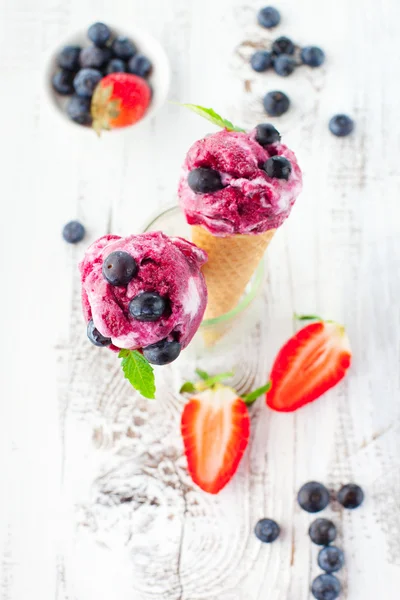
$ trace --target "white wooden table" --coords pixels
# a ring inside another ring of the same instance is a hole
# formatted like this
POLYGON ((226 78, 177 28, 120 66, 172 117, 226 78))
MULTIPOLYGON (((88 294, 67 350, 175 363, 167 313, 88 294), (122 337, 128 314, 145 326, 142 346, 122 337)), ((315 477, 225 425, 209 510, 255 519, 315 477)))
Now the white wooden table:
POLYGON ((340 575, 345 600, 395 600, 400 585, 400 542, 399 299, 400 295, 399 40, 400 4, 394 0, 338 0, 331 2, 278 0, 284 22, 272 35, 253 25, 259 2, 248 0, 35 0, 0 0, 2 151, 1 212, 2 285, 1 304, 2 359, 0 433, 2 483, 0 497, 0 600, 309 600, 310 581, 319 573, 307 530, 312 517, 300 510, 294 498, 301 483, 314 478, 335 489, 349 480, 358 482, 366 492, 365 506, 351 514, 333 507, 323 513, 336 521, 347 565, 340 575), (152 403, 137 397, 121 375, 116 357, 89 346, 81 314, 77 265, 86 245, 69 247, 59 237, 64 222, 77 217, 88 227, 87 243, 108 231, 123 235, 139 230, 149 213, 174 200, 180 166, 190 143, 211 129, 206 122, 172 104, 166 105, 152 122, 121 135, 96 136, 64 123, 50 112, 42 91, 42 63, 63 37, 99 18, 129 30, 129 23, 145 27, 164 43, 173 68, 171 99, 212 106, 238 124, 249 127, 265 120, 259 98, 273 88, 288 92, 294 107, 277 122, 286 142, 296 151, 304 172, 305 188, 288 222, 277 235, 269 252, 270 277, 265 291, 264 318, 259 330, 251 331, 239 351, 247 357, 241 379, 264 382, 278 347, 293 332, 292 311, 318 313, 346 323, 354 352, 354 364, 347 380, 319 401, 294 414, 272 414, 261 402, 252 409, 253 438, 235 480, 216 498, 198 491, 187 476, 179 433, 179 417, 183 400, 177 393, 184 362, 164 370, 158 379, 159 399, 152 403), (327 51, 327 65, 319 70, 299 69, 290 79, 252 73, 244 60, 253 43, 276 35, 288 34, 301 44, 318 43, 327 51), (253 534, 254 523, 264 515, 281 523, 282 538, 271 546, 260 544, 253 534), (355 135, 343 140, 331 136, 326 127, 331 114, 343 111, 355 116, 355 135))

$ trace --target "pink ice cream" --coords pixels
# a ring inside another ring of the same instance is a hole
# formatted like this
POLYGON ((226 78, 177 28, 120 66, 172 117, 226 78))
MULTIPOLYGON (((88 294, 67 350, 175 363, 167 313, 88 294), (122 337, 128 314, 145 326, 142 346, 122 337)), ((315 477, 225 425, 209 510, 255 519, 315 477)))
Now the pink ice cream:
POLYGON ((113 235, 108 235, 100 238, 89 247, 80 266, 84 317, 89 324, 92 319, 95 329, 105 338, 109 338, 110 349, 140 349, 166 339, 179 342, 182 349, 188 345, 201 323, 207 300, 206 286, 200 268, 206 261, 206 253, 189 242, 180 238, 170 238, 160 232, 150 232, 123 238, 113 235), (137 270, 135 274, 126 285, 111 285, 103 274, 103 263, 110 254, 120 250, 134 258, 137 270), (131 301, 143 292, 156 292, 167 305, 163 315, 151 322, 141 321, 134 319, 130 310, 131 301))
POLYGON ((179 186, 179 197, 181 206, 190 225, 202 225, 215 236, 227 236, 237 234, 258 234, 279 227, 289 215, 297 197, 302 189, 302 175, 294 153, 279 141, 263 147, 256 140, 256 130, 246 133, 223 130, 195 142, 187 154, 179 186), (222 188, 210 193, 197 193, 188 185, 188 176, 191 171, 200 167, 212 169, 219 172, 222 188), (289 179, 270 177, 263 168, 267 160, 275 156, 282 156, 292 164, 289 179))

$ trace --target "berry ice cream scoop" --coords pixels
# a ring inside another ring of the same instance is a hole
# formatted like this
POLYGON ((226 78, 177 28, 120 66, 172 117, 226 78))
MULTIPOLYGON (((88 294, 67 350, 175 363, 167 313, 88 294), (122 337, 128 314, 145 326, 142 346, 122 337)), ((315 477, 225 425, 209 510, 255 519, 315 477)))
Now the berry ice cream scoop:
POLYGON ((200 268, 206 261, 206 253, 193 244, 182 239, 169 237, 160 232, 150 232, 123 238, 113 235, 102 236, 89 247, 80 266, 82 286, 82 298, 84 315, 88 325, 88 337, 96 346, 108 346, 112 349, 141 350, 148 361, 154 364, 166 364, 176 359, 182 349, 188 345, 201 323, 207 300, 207 290, 200 268))
POLYGON ((255 235, 277 229, 289 215, 302 186, 302 175, 294 153, 280 142, 280 134, 271 124, 261 124, 249 133, 223 130, 195 142, 189 150, 185 160, 179 186, 179 197, 181 206, 190 225, 202 225, 214 236, 255 235))

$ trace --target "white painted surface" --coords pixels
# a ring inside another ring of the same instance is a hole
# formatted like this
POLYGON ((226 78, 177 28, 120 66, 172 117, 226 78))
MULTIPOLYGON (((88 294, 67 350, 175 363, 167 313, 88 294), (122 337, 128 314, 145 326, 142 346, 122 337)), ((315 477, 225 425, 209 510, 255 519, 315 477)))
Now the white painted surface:
POLYGON ((240 57, 249 50, 243 42, 273 37, 252 24, 258 2, 238 0, 115 0, 111 3, 97 0, 0 0, 2 187, 1 243, 3 283, 1 301, 2 361, 0 432, 2 484, 0 498, 0 600, 110 600, 306 600, 316 569, 317 548, 312 547, 306 533, 311 517, 297 508, 294 495, 305 480, 317 479, 336 489, 350 479, 361 483, 367 495, 364 507, 352 514, 329 509, 340 529, 339 541, 346 554, 346 568, 340 575, 346 600, 397 599, 400 580, 400 451, 399 392, 400 198, 398 94, 400 5, 394 0, 278 1, 284 19, 277 33, 290 35, 300 43, 320 43, 329 56, 325 68, 313 71, 302 68, 286 81, 272 74, 254 75, 240 57), (120 375, 115 356, 88 346, 81 317, 77 263, 85 247, 68 248, 59 237, 63 223, 76 216, 88 226, 88 242, 109 230, 122 235, 138 230, 151 211, 174 200, 181 162, 190 143, 210 130, 208 124, 170 103, 152 120, 122 136, 92 137, 74 127, 67 128, 50 111, 42 91, 41 67, 60 39, 99 18, 129 28, 129 23, 149 29, 164 44, 172 64, 172 99, 209 105, 241 125, 250 126, 264 119, 259 96, 270 89, 283 88, 293 100, 292 110, 278 122, 286 142, 297 152, 305 177, 305 189, 289 221, 277 235, 269 254, 270 273, 262 326, 246 338, 238 352, 245 366, 237 376, 241 383, 264 381, 276 350, 292 331, 291 312, 315 312, 346 322, 354 351, 354 365, 347 381, 318 402, 293 415, 272 414, 260 403, 252 409, 253 438, 236 478, 217 498, 195 490, 186 472, 178 428, 182 400, 175 394, 182 376, 179 364, 162 372, 158 402, 148 402, 135 396, 120 375), (276 519, 283 528, 282 538, 270 547, 259 545, 252 532, 256 520, 264 515, 276 519), (340 110, 354 115, 358 127, 353 137, 343 140, 333 138, 326 129, 329 117, 340 110))

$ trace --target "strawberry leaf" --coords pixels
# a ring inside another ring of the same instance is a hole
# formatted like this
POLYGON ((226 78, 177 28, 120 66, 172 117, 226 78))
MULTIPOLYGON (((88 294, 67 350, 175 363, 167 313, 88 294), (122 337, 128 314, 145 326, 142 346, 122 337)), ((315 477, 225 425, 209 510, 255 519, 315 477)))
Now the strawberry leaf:
POLYGON ((243 396, 242 397, 242 398, 246 405, 250 405, 254 403, 260 396, 266 393, 270 390, 272 386, 271 382, 268 382, 267 384, 257 389, 250 393, 243 396))
POLYGON ((183 104, 184 108, 185 107, 213 123, 215 125, 228 130, 229 131, 241 132, 245 132, 245 130, 241 128, 234 126, 228 119, 224 119, 211 108, 206 108, 198 105, 190 104, 183 104))
POLYGON ((294 318, 295 320, 304 321, 310 321, 314 320, 318 321, 322 321, 324 320, 320 317, 315 315, 300 315, 296 313, 294 313, 294 318))
POLYGON ((216 384, 223 381, 228 378, 233 377, 234 373, 232 372, 227 372, 220 374, 210 377, 207 379, 201 381, 196 384, 195 385, 196 390, 201 391, 211 388, 216 384))
POLYGON ((191 382, 187 381, 189 382, 185 382, 181 387, 179 391, 180 394, 194 392, 196 391, 195 385, 191 382))
POLYGON ((206 380, 210 378, 210 375, 206 372, 200 369, 196 369, 196 373, 202 380, 206 380))
POLYGON ((151 365, 141 353, 136 350, 130 350, 122 349, 119 353, 118 357, 123 359, 121 365, 125 377, 138 392, 143 396, 150 399, 154 399, 155 395, 155 386, 154 371, 151 365))

